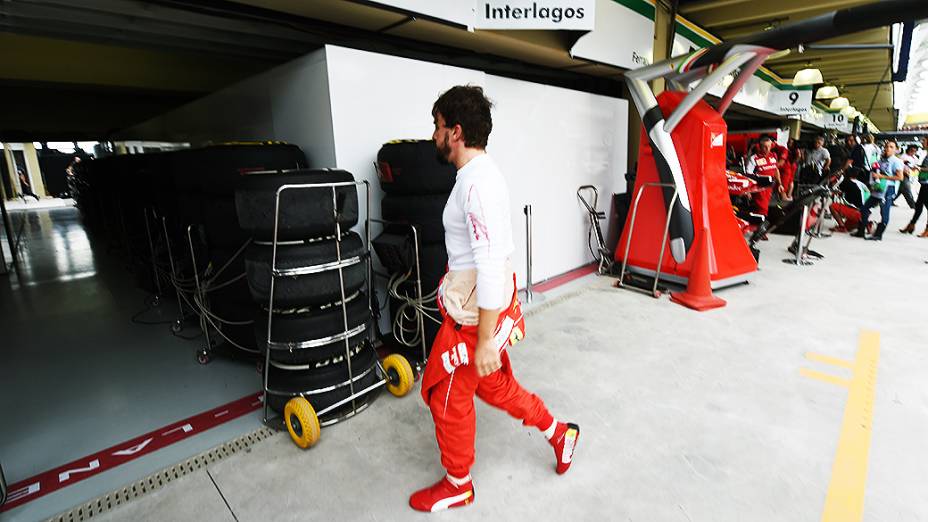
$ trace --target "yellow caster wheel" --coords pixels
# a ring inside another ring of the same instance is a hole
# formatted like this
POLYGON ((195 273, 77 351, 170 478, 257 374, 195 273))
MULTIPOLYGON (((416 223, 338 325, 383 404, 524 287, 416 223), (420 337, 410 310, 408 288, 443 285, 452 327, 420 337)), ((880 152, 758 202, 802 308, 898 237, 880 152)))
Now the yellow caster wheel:
POLYGON ((297 396, 291 399, 286 403, 284 410, 284 418, 289 434, 296 445, 304 449, 314 445, 318 440, 320 436, 320 424, 315 411, 310 403, 305 398, 297 396))
POLYGON ((386 386, 387 390, 396 397, 401 397, 407 394, 412 388, 414 380, 414 375, 411 367, 406 358, 398 354, 391 354, 383 360, 382 364, 386 374, 387 383, 386 386))

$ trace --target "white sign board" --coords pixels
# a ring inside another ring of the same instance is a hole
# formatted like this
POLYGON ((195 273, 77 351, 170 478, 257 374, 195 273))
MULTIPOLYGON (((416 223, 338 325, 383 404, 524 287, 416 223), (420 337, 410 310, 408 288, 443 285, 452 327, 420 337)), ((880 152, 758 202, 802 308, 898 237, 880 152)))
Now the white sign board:
POLYGON ((476 2, 474 28, 481 29, 510 29, 573 30, 589 31, 594 29, 596 0, 479 0, 476 2))
POLYGON ((598 0, 594 30, 580 38, 570 50, 571 57, 583 58, 631 69, 642 67, 651 63, 654 26, 652 21, 629 8, 611 0, 598 0))
POLYGON ((824 129, 834 129, 844 131, 848 131, 850 123, 845 115, 840 113, 824 113, 824 129))
POLYGON ((772 112, 782 115, 798 115, 806 113, 810 110, 812 102, 812 90, 808 89, 772 89, 769 94, 769 106, 772 112))

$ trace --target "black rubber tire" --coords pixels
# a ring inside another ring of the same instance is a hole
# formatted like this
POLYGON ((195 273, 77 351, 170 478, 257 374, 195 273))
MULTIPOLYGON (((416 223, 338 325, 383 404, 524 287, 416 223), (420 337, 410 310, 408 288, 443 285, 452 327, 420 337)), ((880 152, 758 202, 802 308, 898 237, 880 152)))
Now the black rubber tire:
MULTIPOLYGON (((211 313, 227 321, 252 321, 261 309, 252 301, 246 281, 242 278, 225 286, 207 292, 207 300, 211 313)), ((238 325, 229 324, 213 319, 217 326, 221 328, 223 334, 237 344, 249 350, 258 350, 254 332, 254 324, 238 325)), ((226 281, 235 276, 234 267, 230 266, 220 275, 220 283, 226 281)), ((225 341, 220 335, 218 341, 225 341)))
MULTIPOLYGON (((337 305, 322 310, 318 309, 299 313, 289 313, 275 314, 273 318, 272 342, 304 342, 336 335, 344 331, 344 320, 341 307, 337 305)), ((345 342, 342 340, 315 347, 290 351, 273 349, 271 353, 271 359, 276 362, 293 365, 313 364, 344 354, 345 342)), ((349 331, 367 322, 368 328, 372 327, 368 298, 362 292, 346 303, 346 308, 349 331)), ((253 329, 258 346, 265 347, 267 337, 267 311, 261 311, 253 315, 255 322, 253 329)), ((356 346, 369 336, 369 330, 350 336, 348 342, 349 346, 356 346)))
MULTIPOLYGON (((272 366, 268 368, 268 387, 274 390, 285 392, 288 395, 267 394, 268 407, 277 412, 281 412, 287 401, 300 392, 340 385, 349 379, 347 363, 343 361, 326 367, 310 370, 292 371, 282 370, 272 366)), ((357 379, 354 383, 354 391, 359 391, 377 382, 379 375, 374 366, 376 362, 376 354, 372 348, 366 346, 351 358, 352 371, 356 377, 369 370, 366 376, 357 379)), ((324 393, 306 396, 315 410, 319 411, 350 395, 350 387, 346 385, 324 393)))
POLYGON ((169 166, 171 179, 175 187, 185 190, 194 190, 209 194, 232 197, 243 174, 255 171, 306 168, 307 164, 306 158, 299 147, 281 142, 252 142, 246 143, 222 144, 193 149, 183 150, 170 153, 169 166))
POLYGON ((427 295, 436 289, 441 279, 447 271, 447 262, 448 264, 447 252, 444 243, 435 243, 420 245, 420 266, 422 285, 422 292, 427 295))
MULTIPOLYGON (((299 184, 345 182, 355 181, 350 173, 340 170, 305 170, 300 172, 277 174, 255 174, 242 176, 235 197, 239 226, 258 240, 269 241, 273 240, 276 189, 285 184, 299 184)), ((286 190, 281 194, 279 220, 278 241, 298 240, 335 235, 335 221, 333 217, 332 189, 328 188, 286 190)), ((358 222, 358 195, 356 185, 336 188, 336 203, 339 213, 338 221, 343 231, 347 231, 358 222)))
POLYGON ((384 220, 397 223, 411 224, 417 226, 419 237, 421 243, 435 243, 444 241, 444 231, 442 221, 442 215, 448 199, 447 193, 438 195, 416 196, 402 196, 388 195, 383 198, 381 208, 381 213, 384 220))
MULTIPOLYGON (((339 301, 342 297, 338 269, 309 275, 281 277, 276 278, 273 309, 283 309, 316 306, 339 301)), ((277 269, 305 267, 333 262, 337 259, 335 238, 296 245, 277 245, 277 269)), ((268 245, 251 244, 245 251, 245 265, 249 288, 254 301, 264 307, 268 307, 271 273, 272 247, 268 245)), ((361 262, 344 268, 343 272, 346 297, 364 287, 367 275, 367 263, 363 259, 361 262)), ((341 254, 343 259, 364 255, 365 251, 363 241, 356 233, 352 232, 343 237, 341 244, 341 254)))
POLYGON ((401 140, 384 144, 378 152, 377 159, 381 187, 386 194, 395 195, 415 195, 448 194, 454 186, 456 175, 456 170, 453 165, 439 161, 434 140, 401 140))
POLYGON ((250 234, 241 228, 238 224, 234 197, 226 196, 204 195, 202 205, 202 222, 204 226, 205 236, 207 243, 211 248, 228 249, 237 248, 250 238, 250 234))
POLYGON ((228 263, 228 265, 219 276, 216 284, 226 281, 240 274, 245 273, 244 250, 233 259, 236 253, 244 244, 244 242, 232 247, 220 248, 210 247, 209 252, 209 258, 212 264, 213 274, 228 263))

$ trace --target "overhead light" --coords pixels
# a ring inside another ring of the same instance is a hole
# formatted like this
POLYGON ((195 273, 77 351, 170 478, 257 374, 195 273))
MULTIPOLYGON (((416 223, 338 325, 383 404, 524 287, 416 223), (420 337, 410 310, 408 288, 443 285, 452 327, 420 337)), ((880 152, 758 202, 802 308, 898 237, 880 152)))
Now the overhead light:
POLYGON ((849 106, 849 100, 845 97, 837 97, 831 101, 830 105, 830 109, 835 110, 840 110, 845 108, 849 106))
POLYGON ((827 85, 818 89, 816 94, 815 99, 819 100, 823 100, 837 98, 839 94, 838 88, 832 85, 827 85))
POLYGON ((803 69, 797 72, 793 80, 793 85, 796 86, 811 85, 824 83, 823 77, 821 72, 819 69, 811 68, 803 69))

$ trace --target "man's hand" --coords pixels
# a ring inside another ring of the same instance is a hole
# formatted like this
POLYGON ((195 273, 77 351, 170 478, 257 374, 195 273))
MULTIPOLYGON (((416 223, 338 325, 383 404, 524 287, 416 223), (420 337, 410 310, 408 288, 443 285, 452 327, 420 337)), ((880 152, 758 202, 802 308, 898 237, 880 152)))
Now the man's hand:
POLYGON ((479 341, 475 349, 474 358, 474 364, 480 377, 484 377, 496 371, 501 368, 501 360, 499 351, 494 347, 493 338, 479 341))

